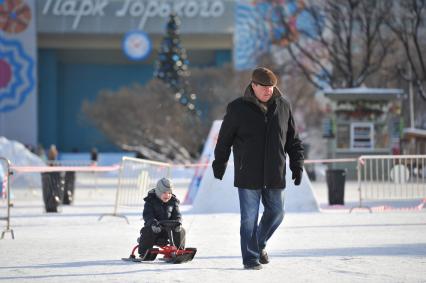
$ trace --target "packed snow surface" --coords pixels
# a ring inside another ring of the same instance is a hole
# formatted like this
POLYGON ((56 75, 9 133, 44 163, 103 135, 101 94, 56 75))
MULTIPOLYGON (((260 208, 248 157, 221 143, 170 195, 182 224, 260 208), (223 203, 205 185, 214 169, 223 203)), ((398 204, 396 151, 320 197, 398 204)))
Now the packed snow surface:
MULTIPOLYGON (((190 207, 182 206, 184 226, 187 231, 187 247, 196 247, 198 251, 193 261, 179 265, 168 264, 158 260, 140 264, 122 261, 121 257, 127 257, 135 243, 142 224, 140 210, 136 208, 122 211, 129 219, 130 225, 121 218, 106 216, 98 222, 99 215, 113 212, 115 189, 93 189, 77 188, 74 206, 62 206, 62 212, 50 214, 43 212, 42 196, 27 195, 25 191, 16 192, 10 227, 14 230, 15 240, 11 240, 10 233, 6 233, 4 240, 0 240, 0 281, 7 282, 198 282, 424 282, 424 268, 426 264, 426 211, 401 211, 369 213, 364 211, 357 211, 350 214, 345 211, 287 213, 283 223, 270 240, 267 247, 271 262, 259 271, 243 270, 239 244, 239 213, 192 213, 190 207)), ((5 213, 4 203, 0 201, 0 214, 5 213)))

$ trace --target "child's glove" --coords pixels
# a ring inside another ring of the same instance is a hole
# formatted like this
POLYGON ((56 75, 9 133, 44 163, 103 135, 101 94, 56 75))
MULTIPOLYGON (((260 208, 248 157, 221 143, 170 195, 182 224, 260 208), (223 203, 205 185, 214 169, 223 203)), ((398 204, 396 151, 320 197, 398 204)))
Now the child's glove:
POLYGON ((178 233, 182 231, 182 225, 181 224, 177 226, 176 226, 174 230, 174 231, 178 233))
POLYGON ((154 222, 151 226, 152 231, 157 234, 161 232, 162 230, 163 229, 159 226, 158 222, 154 222))

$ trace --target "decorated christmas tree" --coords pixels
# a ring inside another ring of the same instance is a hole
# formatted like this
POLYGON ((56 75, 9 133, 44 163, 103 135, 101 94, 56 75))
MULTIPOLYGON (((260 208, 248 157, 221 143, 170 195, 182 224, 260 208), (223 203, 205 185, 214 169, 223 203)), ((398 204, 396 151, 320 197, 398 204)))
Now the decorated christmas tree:
POLYGON ((195 105, 196 95, 190 92, 188 81, 188 77, 190 74, 188 66, 189 62, 186 54, 186 50, 181 46, 179 31, 180 21, 176 14, 171 13, 166 28, 166 34, 163 39, 160 48, 158 57, 155 68, 154 76, 162 80, 172 89, 175 94, 175 99, 190 110, 199 113, 197 110, 195 105))

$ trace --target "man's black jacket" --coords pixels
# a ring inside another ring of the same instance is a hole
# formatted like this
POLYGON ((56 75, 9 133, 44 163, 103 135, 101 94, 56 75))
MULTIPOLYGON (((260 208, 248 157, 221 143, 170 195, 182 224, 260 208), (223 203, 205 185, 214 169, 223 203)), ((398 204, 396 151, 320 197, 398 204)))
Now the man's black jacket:
POLYGON ((274 87, 274 93, 268 103, 266 112, 256 98, 250 84, 246 90, 244 96, 237 99, 228 104, 227 111, 222 123, 214 153, 215 159, 212 164, 215 177, 221 179, 224 175, 232 146, 234 157, 234 167, 235 173, 234 186, 239 188, 258 189, 262 188, 275 189, 285 188, 286 152, 290 158, 290 168, 293 172, 297 170, 303 171, 303 146, 297 134, 289 102, 283 96, 278 89, 274 87))
POLYGON ((177 220, 181 222, 182 217, 179 208, 179 201, 174 194, 172 197, 166 204, 160 199, 156 195, 154 189, 153 189, 148 192, 148 196, 144 198, 145 203, 143 213, 143 218, 145 222, 145 226, 151 226, 155 221, 168 220, 177 220))

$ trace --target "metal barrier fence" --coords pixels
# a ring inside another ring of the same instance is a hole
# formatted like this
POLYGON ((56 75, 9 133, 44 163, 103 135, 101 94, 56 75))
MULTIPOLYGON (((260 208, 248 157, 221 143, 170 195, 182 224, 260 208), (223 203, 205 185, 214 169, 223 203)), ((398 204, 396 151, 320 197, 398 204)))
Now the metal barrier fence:
POLYGON ((374 156, 360 156, 358 159, 357 171, 358 176, 359 206, 351 209, 358 208, 366 208, 372 210, 367 206, 363 206, 363 201, 368 200, 382 200, 411 199, 426 198, 426 155, 376 155, 374 156))
POLYGON ((45 161, 45 165, 21 165, 11 164, 11 168, 13 175, 10 179, 10 184, 12 188, 24 188, 32 195, 37 195, 42 185, 42 179, 39 174, 47 173, 58 172, 63 178, 66 173, 74 175, 76 180, 79 179, 90 179, 90 185, 97 187, 98 179, 98 173, 97 169, 91 171, 84 169, 84 171, 80 171, 81 168, 99 168, 101 167, 91 166, 91 162, 78 160, 56 160, 52 161, 45 161), (59 169, 63 166, 64 170, 59 169), (49 169, 45 168, 49 167, 49 169))
MULTIPOLYGON (((0 216, 0 220, 6 220, 6 229, 2 232, 1 239, 3 239, 6 232, 10 232, 13 240, 14 238, 14 232, 10 227, 10 210, 13 205, 11 201, 18 191, 42 189, 42 200, 44 201, 46 212, 59 212, 52 209, 53 198, 56 201, 55 208, 60 205, 72 203, 75 181, 77 172, 81 174, 91 174, 92 176, 88 178, 89 182, 93 182, 93 174, 106 173, 110 173, 118 170, 119 166, 87 166, 88 162, 75 161, 65 162, 57 161, 50 163, 50 166, 15 166, 6 158, 0 156, 0 165, 5 164, 5 166, 0 166, 0 170, 3 167, 4 175, 0 188, 5 187, 2 194, 7 202, 6 217, 0 216), (51 173, 55 173, 55 176, 63 175, 64 179, 53 180, 51 173), (13 194, 12 196, 12 188, 16 189, 13 194), (53 193, 53 187, 58 188, 53 193), (79 165, 87 165, 85 166, 77 166, 79 165)), ((29 194, 32 196, 38 194, 29 194)))
MULTIPOLYGON (((83 172, 75 171, 61 172, 61 173, 65 179, 68 177, 75 179, 75 182, 79 181, 78 182, 87 186, 93 186, 97 193, 99 193, 99 179, 102 175, 102 172, 97 171, 89 171, 83 172)), ((75 167, 73 166, 81 167, 83 166, 88 167, 97 168, 96 163, 93 163, 93 161, 85 160, 55 160, 53 161, 49 161, 45 162, 50 166, 63 167, 75 167)))
POLYGON ((55 172, 59 174, 62 180, 68 181, 69 184, 78 182, 81 186, 98 188, 99 175, 100 176, 119 170, 119 166, 115 165, 107 166, 98 166, 86 161, 74 160, 66 160, 64 161, 61 160, 57 161, 50 161, 46 162, 46 166, 21 166, 11 165, 11 169, 14 174, 10 181, 11 186, 18 188, 23 188, 32 191, 32 195, 36 195, 40 188, 43 187, 43 174, 46 180, 50 178, 50 174, 55 172))
POLYGON ((11 203, 10 196, 10 183, 9 178, 12 173, 10 169, 11 165, 10 161, 4 157, 0 157, 0 161, 4 163, 6 171, 5 169, 3 172, 4 173, 3 180, 2 179, 1 182, 0 188, 4 188, 1 191, 5 190, 6 204, 6 216, 4 217, 0 217, 0 220, 5 220, 6 222, 6 228, 2 231, 1 238, 2 240, 7 232, 11 233, 11 236, 13 240, 14 238, 14 234, 13 229, 10 228, 10 208, 14 205, 11 203))
POLYGON ((170 169, 171 165, 167 163, 153 161, 129 157, 123 157, 121 163, 115 201, 114 210, 113 214, 104 214, 100 216, 98 220, 100 220, 105 216, 112 216, 124 218, 128 224, 129 222, 126 216, 118 213, 119 209, 125 207, 138 207, 142 210, 144 203, 144 198, 149 190, 155 187, 157 181, 163 177, 170 177, 170 169))

